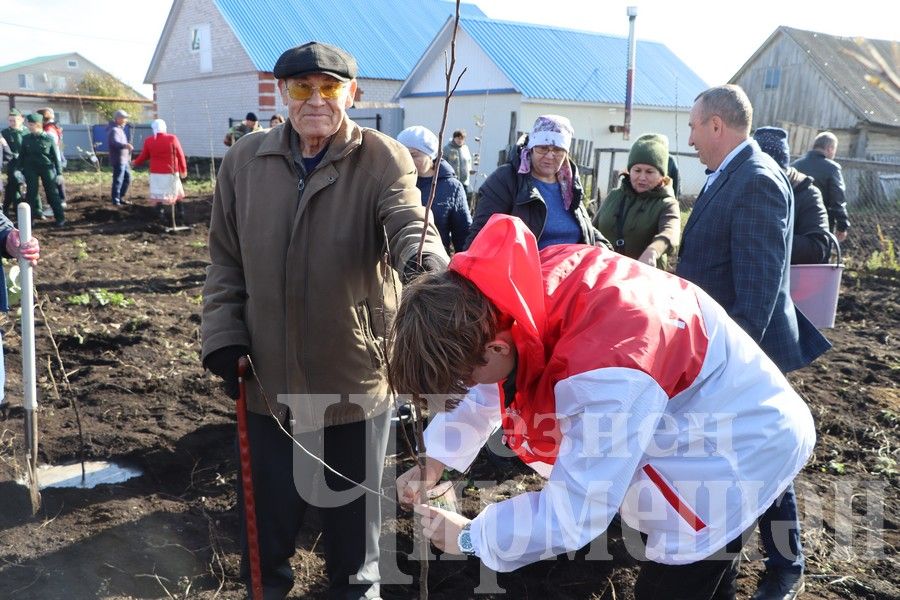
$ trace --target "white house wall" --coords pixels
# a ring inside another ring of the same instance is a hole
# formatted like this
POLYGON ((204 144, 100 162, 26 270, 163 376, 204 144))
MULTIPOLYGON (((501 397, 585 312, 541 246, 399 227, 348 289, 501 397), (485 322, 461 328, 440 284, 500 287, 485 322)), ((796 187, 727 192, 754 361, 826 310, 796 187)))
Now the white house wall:
POLYGON ((171 29, 160 61, 155 74, 153 83, 160 84, 227 74, 256 73, 256 69, 235 35, 211 0, 187 0, 180 3, 180 8, 171 29), (212 72, 201 72, 200 65, 201 52, 191 50, 191 36, 193 28, 207 24, 210 28, 210 41, 212 53, 212 72))
POLYGON ((169 36, 166 40, 154 78, 155 94, 158 116, 166 120, 170 131, 178 135, 186 153, 191 156, 222 156, 227 148, 222 142, 229 125, 229 119, 241 119, 249 111, 257 112, 261 120, 267 118, 259 109, 259 77, 256 69, 231 29, 211 0, 190 0, 181 3, 169 36), (212 72, 200 72, 200 52, 191 51, 191 35, 193 28, 209 23, 212 63, 212 72))
MULTIPOLYGON (((465 69, 456 92, 491 90, 511 90, 514 86, 506 76, 463 29, 458 31, 456 50, 456 61, 453 80, 465 69)), ((424 69, 404 95, 422 93, 432 93, 438 90, 443 91, 446 85, 445 64, 445 51, 449 57, 449 42, 443 49, 433 52, 427 57, 431 63, 424 69)))
POLYGON ((358 86, 363 92, 361 99, 362 102, 373 103, 393 103, 396 94, 402 82, 397 80, 368 79, 360 78, 358 81, 358 86))
POLYGON ((228 148, 222 143, 229 124, 229 118, 242 120, 247 111, 256 111, 258 77, 255 72, 250 74, 237 74, 167 83, 158 87, 156 94, 158 116, 167 122, 169 132, 177 135, 187 156, 221 157, 228 148))
MULTIPOLYGON (((489 94, 456 96, 451 100, 443 143, 449 141, 454 130, 463 129, 467 132, 467 144, 473 154, 481 152, 479 173, 472 182, 475 186, 480 185, 484 178, 496 168, 499 150, 506 148, 507 143, 511 111, 519 111, 520 95, 507 93, 494 95, 489 94), (479 120, 484 122, 484 128, 480 129, 478 125, 479 120), (481 138, 481 143, 475 140, 476 136, 481 138)), ((404 97, 400 101, 404 109, 404 126, 423 125, 438 134, 441 122, 443 97, 404 97)))

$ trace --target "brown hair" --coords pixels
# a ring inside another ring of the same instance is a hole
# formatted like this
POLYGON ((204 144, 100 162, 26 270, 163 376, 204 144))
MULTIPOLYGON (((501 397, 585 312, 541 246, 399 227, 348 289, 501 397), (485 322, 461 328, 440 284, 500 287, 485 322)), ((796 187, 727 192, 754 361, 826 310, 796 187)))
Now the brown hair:
POLYGON ((424 274, 404 288, 402 298, 391 332, 391 349, 388 367, 391 381, 397 392, 419 394, 448 394, 458 397, 445 403, 450 408, 455 406, 468 389, 465 383, 475 367, 485 364, 484 358, 485 346, 496 337, 501 320, 496 307, 474 284, 454 272, 449 271, 441 273, 424 274))

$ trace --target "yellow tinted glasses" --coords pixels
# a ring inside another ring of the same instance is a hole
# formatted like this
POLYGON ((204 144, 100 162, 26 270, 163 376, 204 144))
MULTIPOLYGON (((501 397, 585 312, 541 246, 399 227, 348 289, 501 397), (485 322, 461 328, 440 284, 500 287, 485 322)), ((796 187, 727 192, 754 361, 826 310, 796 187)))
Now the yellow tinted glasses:
POLYGON ((345 84, 339 82, 327 83, 320 86, 312 86, 304 82, 292 81, 287 84, 287 91, 290 98, 299 101, 305 101, 312 97, 313 92, 317 90, 321 98, 329 100, 338 99, 345 84))

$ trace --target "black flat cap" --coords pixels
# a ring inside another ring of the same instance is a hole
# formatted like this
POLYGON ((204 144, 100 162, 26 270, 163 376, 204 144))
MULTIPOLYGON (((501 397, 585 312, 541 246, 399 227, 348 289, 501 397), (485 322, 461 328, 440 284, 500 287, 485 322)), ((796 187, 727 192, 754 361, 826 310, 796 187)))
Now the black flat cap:
POLYGON ((357 74, 357 64, 355 59, 348 53, 337 47, 317 42, 311 42, 285 51, 278 59, 273 70, 274 78, 281 79, 316 73, 329 75, 343 82, 356 78, 357 74))

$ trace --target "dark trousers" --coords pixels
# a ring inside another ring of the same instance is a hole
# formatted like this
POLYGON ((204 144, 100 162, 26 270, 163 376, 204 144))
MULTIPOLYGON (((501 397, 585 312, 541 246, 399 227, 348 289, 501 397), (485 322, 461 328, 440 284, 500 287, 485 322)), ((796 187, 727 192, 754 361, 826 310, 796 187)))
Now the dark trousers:
POLYGON ((113 173, 111 193, 112 203, 117 204, 123 202, 131 180, 130 165, 126 162, 117 165, 113 165, 113 173))
POLYGON ((649 561, 643 563, 635 585, 635 600, 735 600, 737 588, 736 581, 739 569, 742 548, 755 529, 755 525, 747 529, 742 535, 728 543, 726 547, 706 559, 685 565, 667 565, 649 561))
POLYGON ((46 167, 38 170, 29 169, 23 172, 26 182, 26 198, 31 207, 32 213, 32 219, 41 218, 42 211, 42 207, 38 191, 39 180, 42 184, 48 201, 53 211, 56 222, 60 223, 64 222, 64 212, 58 194, 57 185, 55 180, 56 176, 55 170, 51 167, 46 167))
MULTIPOLYGON (((247 418, 252 457, 252 467, 259 534, 260 562, 266 600, 285 598, 293 586, 294 578, 289 560, 295 553, 295 541, 308 506, 320 506, 323 523, 323 537, 330 598, 346 600, 378 597, 380 576, 378 566, 381 515, 379 498, 354 486, 328 471, 298 448, 277 426, 273 418, 250 413, 247 418)), ((342 474, 375 490, 379 491, 389 431, 389 411, 370 420, 324 428, 320 431, 296 434, 297 441, 342 474)), ((238 491, 241 526, 242 559, 241 576, 250 591, 250 577, 243 506, 243 494, 239 481, 238 491)))
POLYGON ((792 482, 782 494, 767 510, 759 519, 760 539, 767 557, 766 564, 767 571, 791 571, 797 573, 803 573, 805 564, 800 537, 800 530, 794 486, 792 482))
POLYGON ((15 165, 15 161, 11 161, 8 165, 6 170, 7 178, 2 209, 4 214, 12 220, 14 220, 14 214, 17 209, 17 205, 21 200, 21 187, 18 181, 12 173, 19 168, 15 165))

